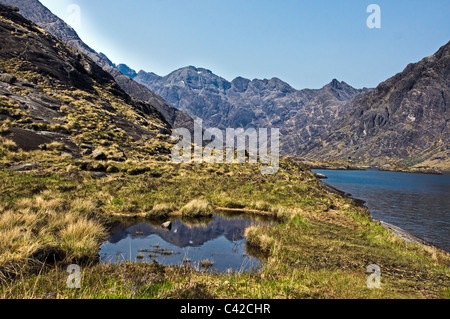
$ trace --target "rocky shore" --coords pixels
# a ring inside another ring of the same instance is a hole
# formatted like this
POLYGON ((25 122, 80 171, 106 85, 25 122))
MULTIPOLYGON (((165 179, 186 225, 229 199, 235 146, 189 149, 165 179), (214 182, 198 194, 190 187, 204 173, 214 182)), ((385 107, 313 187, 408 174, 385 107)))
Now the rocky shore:
MULTIPOLYGON (((379 222, 381 226, 387 230, 391 231, 394 235, 402 239, 409 244, 418 244, 439 249, 443 248, 438 247, 433 244, 413 235, 407 231, 401 228, 383 221, 379 220, 374 220, 375 222, 379 222)), ((328 192, 332 193, 337 194, 344 197, 350 198, 358 205, 366 208, 369 215, 372 215, 368 209, 365 205, 366 202, 364 200, 353 198, 351 194, 342 191, 324 182, 320 179, 326 179, 327 177, 322 174, 317 174, 316 176, 319 180, 319 182, 328 192)))

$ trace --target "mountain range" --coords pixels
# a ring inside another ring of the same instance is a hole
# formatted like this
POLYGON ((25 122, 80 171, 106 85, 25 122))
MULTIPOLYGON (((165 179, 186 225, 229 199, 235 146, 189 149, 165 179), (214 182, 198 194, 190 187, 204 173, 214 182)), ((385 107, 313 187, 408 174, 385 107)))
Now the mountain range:
POLYGON ((449 104, 450 42, 438 50, 435 54, 416 63, 409 64, 403 71, 378 85, 376 89, 356 89, 345 83, 334 79, 322 88, 317 90, 306 89, 296 90, 278 78, 259 80, 250 80, 239 77, 230 82, 205 69, 190 66, 173 72, 164 77, 143 71, 136 72, 125 65, 119 67, 136 81, 146 86, 182 111, 197 119, 202 119, 207 126, 223 128, 230 127, 279 127, 281 131, 281 146, 284 153, 316 160, 346 160, 365 165, 401 169, 427 167, 443 170, 450 169, 449 104))
POLYGON ((196 119, 201 119, 206 127, 230 128, 269 127, 277 127, 281 129, 281 147, 283 152, 287 154, 299 154, 304 145, 314 136, 324 133, 332 122, 343 115, 347 101, 369 89, 356 89, 345 83, 335 79, 320 89, 312 89, 296 90, 287 83, 277 78, 258 80, 251 80, 239 77, 230 82, 216 75, 209 70, 191 66, 177 70, 164 77, 142 71, 137 73, 130 69, 122 66, 130 74, 136 74, 133 80, 146 86, 176 107, 196 119))
POLYGON ((230 82, 207 69, 191 66, 179 69, 166 76, 160 76, 152 72, 136 71, 123 64, 115 64, 102 53, 97 53, 82 41, 71 27, 54 15, 37 0, 0 0, 0 4, 5 3, 18 7, 21 14, 85 54, 104 70, 109 73, 126 93, 137 99, 148 102, 160 112, 167 123, 173 127, 186 127, 192 129, 194 124, 193 119, 202 120, 205 127, 231 128, 268 127, 279 127, 281 132, 281 148, 283 153, 311 159, 327 160, 332 159, 343 159, 365 165, 390 165, 412 167, 426 166, 446 170, 450 169, 449 138, 449 73, 449 44, 444 45, 437 53, 418 62, 407 66, 405 70, 382 83, 375 89, 356 89, 344 82, 335 79, 320 89, 295 89, 278 78, 251 80, 239 77, 230 82))

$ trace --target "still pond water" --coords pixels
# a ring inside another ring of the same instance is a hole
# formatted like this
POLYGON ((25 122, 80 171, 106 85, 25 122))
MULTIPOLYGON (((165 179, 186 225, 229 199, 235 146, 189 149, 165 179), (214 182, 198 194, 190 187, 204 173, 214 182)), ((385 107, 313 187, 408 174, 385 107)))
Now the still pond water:
POLYGON ((386 172, 373 170, 361 171, 314 170, 315 172, 323 174, 329 178, 323 181, 340 190, 350 194, 354 198, 364 200, 374 219, 383 221, 404 229, 412 234, 450 252, 450 176, 386 172))
POLYGON ((108 241, 103 244, 100 250, 101 261, 105 263, 111 262, 118 263, 125 261, 142 262, 151 262, 155 260, 164 265, 182 265, 187 263, 200 270, 223 272, 231 271, 238 272, 257 270, 262 264, 257 252, 252 250, 246 243, 244 236, 245 229, 249 226, 255 224, 270 223, 267 219, 245 216, 233 216, 225 214, 216 214, 211 218, 198 220, 172 219, 172 225, 170 229, 161 228, 161 222, 152 222, 144 221, 133 225, 122 224, 115 229, 108 241), (202 261, 208 261, 213 264, 207 265, 202 267, 202 261))

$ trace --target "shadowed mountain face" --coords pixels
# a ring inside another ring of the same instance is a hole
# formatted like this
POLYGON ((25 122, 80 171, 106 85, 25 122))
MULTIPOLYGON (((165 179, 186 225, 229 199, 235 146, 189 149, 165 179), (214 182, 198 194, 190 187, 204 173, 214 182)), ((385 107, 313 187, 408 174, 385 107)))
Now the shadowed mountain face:
POLYGON ((164 77, 151 73, 140 71, 134 79, 157 93, 179 109, 197 119, 202 119, 206 127, 233 128, 265 127, 270 128, 280 128, 282 149, 285 153, 296 154, 311 137, 321 133, 338 117, 345 112, 344 103, 367 89, 357 90, 345 83, 334 80, 320 90, 296 90, 286 83, 277 78, 258 80, 250 80, 239 77, 230 82, 205 69, 190 66, 173 72, 164 77))
POLYGON ((164 99, 154 93, 144 86, 139 84, 132 80, 129 76, 134 76, 134 74, 127 72, 126 66, 122 65, 117 68, 105 55, 97 53, 82 41, 74 30, 61 19, 56 16, 37 0, 0 0, 1 4, 11 5, 20 9, 20 14, 41 27, 48 32, 53 34, 65 42, 69 44, 88 56, 96 63, 113 76, 116 81, 126 93, 135 98, 152 104, 164 117, 167 122, 173 127, 185 127, 192 130, 194 124, 191 118, 167 103, 164 99))
POLYGON ((124 92, 111 76, 87 56, 41 29, 18 13, 10 8, 0 5, 0 124, 7 127, 2 133, 17 143, 24 150, 33 150, 44 144, 55 142, 65 143, 67 151, 76 157, 80 157, 80 149, 77 145, 85 142, 129 148, 134 141, 147 140, 157 140, 157 134, 170 134, 170 127, 161 114, 151 104, 134 99, 124 92))
POLYGON ((344 117, 333 125, 326 134, 319 136, 308 144, 304 153, 311 157, 320 158, 340 158, 347 157, 367 163, 377 163, 381 164, 391 161, 395 162, 402 161, 406 165, 424 165, 437 168, 446 169, 450 168, 450 49, 450 42, 439 49, 437 53, 418 62, 407 66, 404 71, 382 83, 373 91, 359 96, 348 103, 344 108, 348 110, 344 117))

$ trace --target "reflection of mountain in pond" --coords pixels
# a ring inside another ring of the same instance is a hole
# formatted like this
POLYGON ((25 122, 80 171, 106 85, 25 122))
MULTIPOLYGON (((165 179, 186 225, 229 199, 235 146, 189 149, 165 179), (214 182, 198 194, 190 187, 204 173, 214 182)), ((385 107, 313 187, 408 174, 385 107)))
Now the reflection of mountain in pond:
POLYGON ((151 235, 157 235, 167 242, 181 248, 188 247, 198 247, 209 241, 224 235, 230 241, 235 241, 243 239, 245 228, 256 223, 252 220, 244 218, 229 218, 219 215, 214 215, 209 221, 209 223, 197 225, 189 225, 189 223, 185 223, 181 220, 177 220, 172 222, 171 230, 164 229, 158 226, 154 226, 149 223, 142 223, 131 226, 124 230, 114 234, 109 238, 109 242, 114 244, 128 237, 137 238, 147 237, 151 235))

